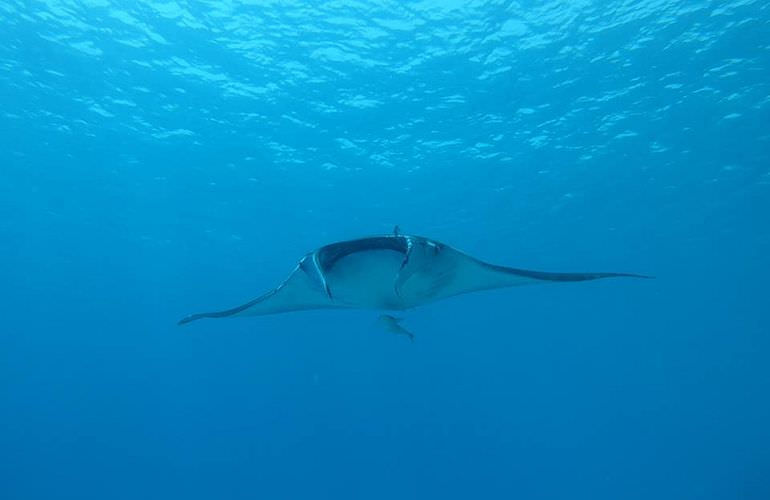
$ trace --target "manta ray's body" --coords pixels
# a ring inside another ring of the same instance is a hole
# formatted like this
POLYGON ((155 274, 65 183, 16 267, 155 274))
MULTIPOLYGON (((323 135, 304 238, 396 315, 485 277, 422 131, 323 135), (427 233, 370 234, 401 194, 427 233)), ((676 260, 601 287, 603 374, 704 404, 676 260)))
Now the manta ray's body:
POLYGON ((237 307, 223 311, 195 314, 182 319, 179 324, 187 323, 198 319, 253 315, 263 315, 302 310, 325 308, 349 308, 391 310, 408 309, 452 296, 481 290, 547 282, 582 281, 613 277, 647 277, 641 275, 622 273, 557 273, 526 270, 488 264, 437 241, 415 235, 402 235, 396 230, 394 234, 339 242, 324 246, 302 258, 287 279, 276 288, 255 299, 237 307))

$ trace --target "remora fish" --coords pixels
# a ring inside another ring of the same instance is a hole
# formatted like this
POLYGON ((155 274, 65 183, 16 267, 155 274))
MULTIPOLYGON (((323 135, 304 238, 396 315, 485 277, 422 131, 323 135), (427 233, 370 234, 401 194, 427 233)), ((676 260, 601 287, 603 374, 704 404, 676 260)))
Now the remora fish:
POLYGON ((379 316, 377 323, 387 331, 394 334, 407 336, 411 342, 414 342, 414 334, 400 325, 400 322, 404 319, 385 314, 379 316))

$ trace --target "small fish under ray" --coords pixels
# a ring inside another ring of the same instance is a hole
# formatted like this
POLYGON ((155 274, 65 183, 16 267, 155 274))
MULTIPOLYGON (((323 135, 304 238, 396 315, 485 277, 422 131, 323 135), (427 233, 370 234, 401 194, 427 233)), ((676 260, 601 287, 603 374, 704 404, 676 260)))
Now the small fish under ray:
POLYGON ((378 325, 382 326, 387 332, 399 335, 404 335, 408 337, 411 342, 414 342, 415 337, 413 333, 401 326, 400 323, 404 319, 385 314, 379 316, 377 321, 378 325))

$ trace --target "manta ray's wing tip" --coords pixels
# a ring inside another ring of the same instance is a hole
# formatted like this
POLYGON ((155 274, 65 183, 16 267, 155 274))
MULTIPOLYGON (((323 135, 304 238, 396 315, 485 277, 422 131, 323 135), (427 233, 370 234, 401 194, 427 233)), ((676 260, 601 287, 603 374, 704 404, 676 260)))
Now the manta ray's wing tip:
POLYGON ((599 273, 594 275, 594 279, 609 278, 625 278, 648 279, 656 279, 656 277, 654 276, 642 274, 632 273, 599 273))
POLYGON ((178 326, 181 326, 196 320, 200 319, 205 316, 199 314, 192 314, 194 315, 189 315, 179 320, 177 323, 178 326))

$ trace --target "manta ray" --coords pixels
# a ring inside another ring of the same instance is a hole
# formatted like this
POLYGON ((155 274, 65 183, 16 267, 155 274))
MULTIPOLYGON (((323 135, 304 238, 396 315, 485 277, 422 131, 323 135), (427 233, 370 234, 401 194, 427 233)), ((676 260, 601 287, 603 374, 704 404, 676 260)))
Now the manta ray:
MULTIPOLYGON (((540 283, 573 282, 619 277, 651 278, 640 274, 606 272, 576 273, 547 272, 505 267, 484 262, 441 242, 421 236, 401 234, 397 225, 392 234, 343 241, 329 244, 305 255, 285 280, 272 290, 239 306, 226 310, 194 314, 179 320, 180 325, 204 318, 215 318, 264 315, 322 308, 345 308, 387 310, 405 310, 457 295, 484 290, 540 283)), ((392 327, 396 328, 397 320, 390 316, 392 327)))

